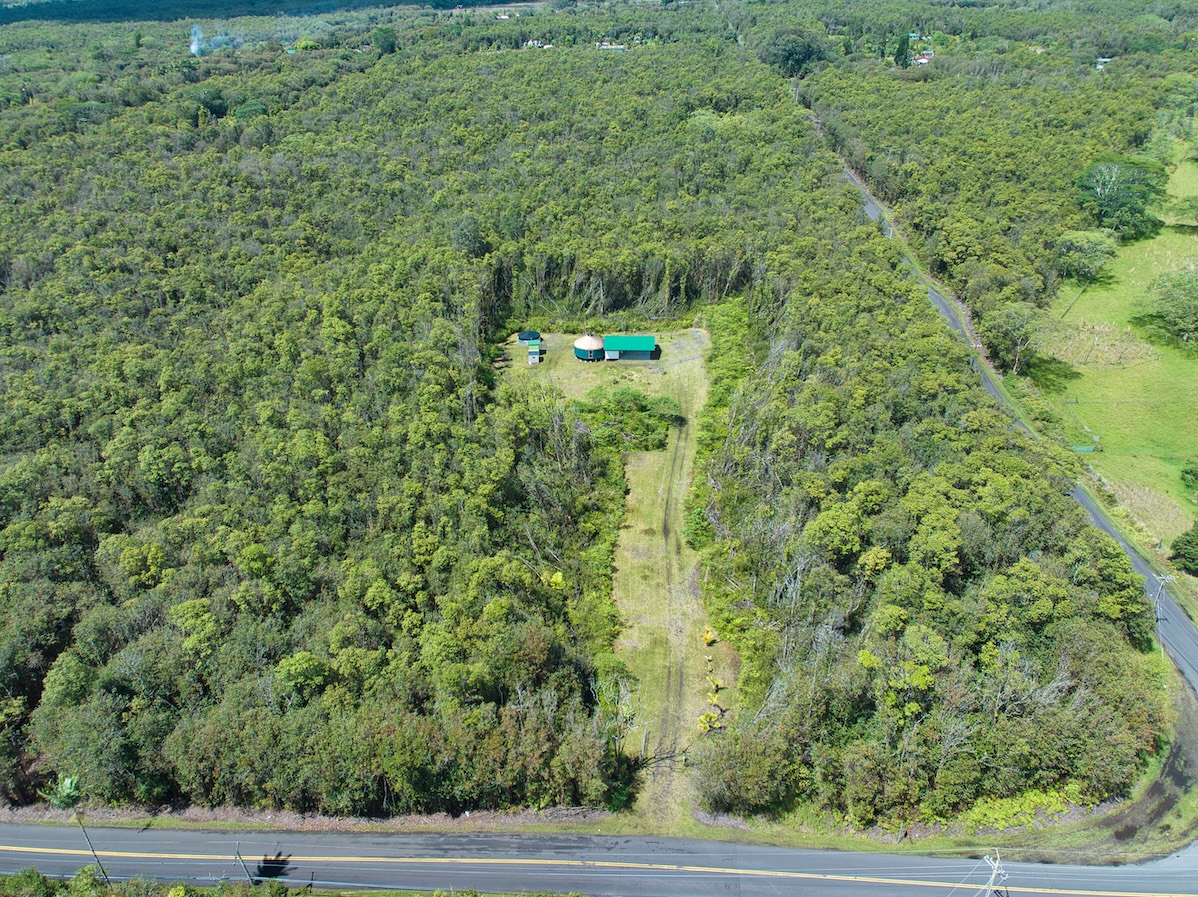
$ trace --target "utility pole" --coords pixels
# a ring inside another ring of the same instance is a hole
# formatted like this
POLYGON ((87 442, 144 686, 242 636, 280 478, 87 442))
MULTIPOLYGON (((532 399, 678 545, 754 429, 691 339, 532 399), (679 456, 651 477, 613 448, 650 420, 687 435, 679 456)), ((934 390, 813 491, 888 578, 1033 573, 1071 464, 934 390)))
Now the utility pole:
POLYGON ((235 857, 239 862, 248 881, 253 888, 257 883, 249 871, 244 859, 240 853, 240 842, 237 842, 235 849, 235 857))
POLYGON ((1159 574, 1153 574, 1158 582, 1158 587, 1154 599, 1157 631, 1162 660, 1164 659, 1163 640, 1161 629, 1160 599, 1166 583, 1171 582, 1176 582, 1176 576, 1172 574, 1165 575, 1159 574))
POLYGON ((977 897, 1010 897, 1004 883, 1009 878, 1003 867, 999 852, 996 848, 993 858, 989 854, 984 857, 986 863, 990 866, 991 872, 989 880, 982 890, 978 892, 977 897))

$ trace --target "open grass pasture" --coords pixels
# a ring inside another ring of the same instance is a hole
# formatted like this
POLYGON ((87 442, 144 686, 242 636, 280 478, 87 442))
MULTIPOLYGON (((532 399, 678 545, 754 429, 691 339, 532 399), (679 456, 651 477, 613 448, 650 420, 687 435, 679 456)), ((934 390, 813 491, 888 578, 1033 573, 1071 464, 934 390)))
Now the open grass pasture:
MULTIPOLYGON (((1065 287, 1050 312, 1055 325, 1043 352, 1063 363, 1044 366, 1032 377, 1063 420, 1066 438, 1075 445, 1095 445, 1100 449, 1085 458, 1108 483, 1153 542, 1168 542, 1191 525, 1198 512, 1198 497, 1182 485, 1178 472, 1183 461, 1198 454, 1198 353, 1150 341, 1133 321, 1143 310, 1152 280, 1198 256, 1198 228, 1167 227, 1155 238, 1122 247, 1101 282, 1080 292, 1076 286, 1065 287)), ((1198 193, 1198 165, 1186 163, 1171 183, 1171 189, 1198 193)))

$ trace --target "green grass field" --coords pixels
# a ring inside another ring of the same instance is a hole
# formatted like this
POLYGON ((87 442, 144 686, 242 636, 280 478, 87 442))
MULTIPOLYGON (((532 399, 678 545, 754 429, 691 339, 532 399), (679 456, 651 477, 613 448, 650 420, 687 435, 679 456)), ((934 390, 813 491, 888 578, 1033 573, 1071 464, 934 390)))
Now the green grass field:
MULTIPOLYGON (((1109 483, 1123 505, 1152 542, 1168 542, 1191 525, 1198 513, 1198 497, 1183 487, 1178 472, 1184 459, 1198 456, 1198 353, 1148 341, 1133 321, 1142 311, 1152 280, 1198 256, 1198 228, 1167 227, 1156 238, 1125 246, 1109 266, 1104 282, 1079 292, 1076 286, 1065 287, 1051 310, 1055 328, 1042 353, 1065 362, 1035 376, 1039 388, 1063 421, 1066 438, 1075 445, 1095 444, 1101 449, 1085 459, 1109 483)), ((1198 194, 1198 164, 1188 162, 1179 167, 1169 186, 1174 195, 1198 194)))
POLYGON ((616 553, 613 589, 624 622, 616 650, 639 680, 638 723, 625 742, 628 753, 646 758, 647 768, 635 808, 639 830, 677 832, 692 825, 690 814, 698 800, 685 769, 684 753, 701 735, 697 727, 698 716, 709 709, 710 675, 724 686, 717 694, 721 707, 730 707, 735 679, 734 658, 721 643, 708 647, 702 639, 707 625, 698 579, 698 557, 682 539, 682 505, 692 478, 695 443, 692 424, 705 400, 707 389, 704 358, 711 344, 704 330, 693 329, 658 334, 661 358, 651 361, 583 362, 572 357, 573 334, 544 334, 542 363, 526 365, 526 350, 509 340, 507 377, 532 377, 553 384, 569 397, 579 398, 597 386, 627 386, 651 395, 667 395, 678 401, 684 421, 672 431, 665 451, 632 453, 625 464, 628 487, 626 514, 616 553))
POLYGON ((1169 186, 1169 194, 1175 198, 1183 198, 1198 195, 1198 162, 1191 160, 1187 160, 1180 163, 1171 174, 1169 186))

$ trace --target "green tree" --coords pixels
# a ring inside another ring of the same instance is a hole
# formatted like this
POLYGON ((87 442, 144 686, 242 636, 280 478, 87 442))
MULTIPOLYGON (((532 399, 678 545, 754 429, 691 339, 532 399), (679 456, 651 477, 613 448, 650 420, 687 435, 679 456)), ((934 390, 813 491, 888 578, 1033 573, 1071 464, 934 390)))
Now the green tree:
POLYGON ((397 47, 398 40, 396 30, 390 27, 380 27, 373 32, 372 39, 372 44, 378 51, 380 55, 388 55, 394 53, 397 47))
POLYGON ((903 69, 909 67, 911 63, 910 36, 905 32, 900 35, 894 54, 894 63, 903 69))
POLYGON ((1180 472, 1181 482, 1187 487, 1193 489, 1198 489, 1198 459, 1191 458, 1182 463, 1180 472))
POLYGON ((1042 341, 1044 325, 1042 311, 1027 303, 1016 302, 1003 304, 985 316, 981 324, 981 330, 992 358, 999 367, 1012 373, 1019 373, 1035 353, 1042 341))
POLYGON ((758 48, 758 57, 765 63, 776 67, 787 77, 801 77, 809 72, 814 64, 827 58, 827 49, 822 36, 810 30, 788 29, 781 29, 765 40, 758 48))
POLYGON ((0 881, 0 893, 7 897, 57 897, 61 892, 60 884, 48 878, 35 868, 27 868, 0 881))
POLYGON ((1078 180, 1083 205, 1091 210, 1102 227, 1110 228, 1125 239, 1137 239, 1154 233, 1163 223, 1150 212, 1151 204, 1164 195, 1169 174, 1161 163, 1145 158, 1121 156, 1108 156, 1100 158, 1089 165, 1078 180))
POLYGON ((1096 279, 1107 262, 1115 256, 1117 246, 1113 232, 1098 230, 1087 230, 1085 231, 1066 231, 1057 240, 1055 246, 1058 258, 1058 267, 1061 274, 1068 277, 1073 277, 1084 283, 1090 283, 1096 279))
POLYGON ((450 241, 453 248, 466 254, 472 258, 478 258, 486 253, 486 245, 478 218, 474 215, 468 213, 457 220, 451 229, 450 241))
POLYGON ((1149 314, 1158 320, 1169 333, 1183 341, 1188 341, 1198 334, 1198 264, 1191 260, 1181 270, 1163 275, 1151 284, 1150 289, 1152 296, 1149 306, 1149 314))
POLYGON ((1198 575, 1198 523, 1195 523, 1191 528, 1176 538, 1172 544, 1173 558, 1181 569, 1192 575, 1198 575))

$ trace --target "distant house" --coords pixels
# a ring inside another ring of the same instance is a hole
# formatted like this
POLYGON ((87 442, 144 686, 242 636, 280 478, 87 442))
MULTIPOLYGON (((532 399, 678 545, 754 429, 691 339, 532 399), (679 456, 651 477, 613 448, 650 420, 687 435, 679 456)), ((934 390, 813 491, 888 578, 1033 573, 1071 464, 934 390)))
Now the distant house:
POLYGON ((581 360, 591 361, 604 359, 604 340, 594 335, 587 334, 580 337, 573 344, 575 357, 581 360))
POLYGON ((527 341, 528 353, 528 361, 529 365, 541 363, 541 340, 538 338, 527 341))
POLYGON ((651 358, 656 346, 656 341, 654 335, 609 335, 604 337, 602 343, 605 360, 637 359, 646 360, 651 358))

